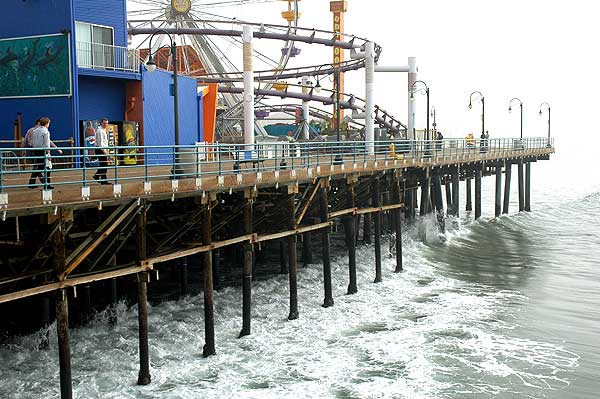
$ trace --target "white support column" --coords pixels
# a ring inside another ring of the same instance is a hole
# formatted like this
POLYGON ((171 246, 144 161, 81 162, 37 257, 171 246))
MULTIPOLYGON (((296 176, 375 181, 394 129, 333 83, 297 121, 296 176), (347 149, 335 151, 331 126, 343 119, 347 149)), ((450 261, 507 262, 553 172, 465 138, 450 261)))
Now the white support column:
MULTIPOLYGON (((309 140, 310 135, 309 134, 310 112, 309 114, 309 102, 303 99, 302 106, 303 121, 302 130, 302 134, 301 138, 305 140, 309 140)), ((303 75, 302 80, 302 93, 307 94, 310 92, 308 84, 308 77, 303 75)))
POLYGON ((415 134, 415 125, 416 101, 410 101, 410 97, 412 85, 416 82, 417 78, 417 70, 416 57, 409 57, 408 60, 409 71, 408 72, 408 91, 407 89, 408 97, 407 95, 408 102, 407 135, 409 139, 416 139, 415 134))
POLYGON ((254 133, 255 116, 254 113, 254 90, 253 57, 253 51, 252 42, 253 34, 251 26, 245 25, 244 24, 242 37, 243 43, 243 58, 244 92, 244 145, 245 143, 244 153, 246 159, 251 158, 253 153, 255 140, 254 133))
POLYGON ((374 101, 373 97, 374 85, 375 59, 375 50, 373 42, 365 42, 365 69, 366 73, 365 80, 366 84, 365 95, 365 137, 367 153, 372 156, 375 152, 374 141, 375 141, 374 126, 374 101))

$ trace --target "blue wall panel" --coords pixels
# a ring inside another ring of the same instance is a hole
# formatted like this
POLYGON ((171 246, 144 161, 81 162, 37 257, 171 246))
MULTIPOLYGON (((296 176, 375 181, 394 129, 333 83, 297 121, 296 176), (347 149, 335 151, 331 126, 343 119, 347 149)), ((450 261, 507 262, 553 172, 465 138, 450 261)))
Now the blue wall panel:
MULTIPOLYGON (((142 79, 143 83, 144 123, 144 141, 146 145, 172 145, 174 141, 174 121, 173 98, 170 94, 170 86, 172 82, 172 73, 158 70, 152 73, 144 71, 142 79)), ((199 139, 197 79, 179 76, 179 105, 180 139, 180 145, 192 145, 199 139)))
POLYGON ((125 80, 102 78, 87 76, 79 76, 79 119, 84 120, 94 120, 106 117, 110 120, 117 121, 124 120, 125 98, 125 80))
POLYGON ((126 15, 126 0, 73 0, 75 20, 78 21, 114 27, 114 44, 118 46, 127 46, 126 15))
MULTIPOLYGON (((30 0, 26 1, 2 1, 2 22, 0 32, 0 38, 7 38, 60 33, 60 31, 74 32, 72 0, 30 0)), ((48 116, 52 119, 51 132, 54 139, 68 138, 74 135, 78 129, 75 120, 77 106, 71 97, 58 97, 41 99, 36 98, 14 99, 0 99, 0 139, 13 139, 13 122, 18 112, 23 113, 23 122, 25 130, 39 116, 48 116)), ((77 97, 77 84, 73 82, 73 96, 77 97)), ((74 54, 73 42, 71 44, 71 54, 74 54)), ((75 77, 75 67, 71 72, 75 77)))

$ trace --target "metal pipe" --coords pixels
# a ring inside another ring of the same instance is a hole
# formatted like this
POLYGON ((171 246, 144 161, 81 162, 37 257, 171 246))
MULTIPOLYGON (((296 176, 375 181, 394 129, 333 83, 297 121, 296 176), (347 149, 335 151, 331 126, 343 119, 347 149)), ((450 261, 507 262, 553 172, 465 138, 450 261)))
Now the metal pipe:
MULTIPOLYGON (((301 138, 305 140, 309 140, 310 136, 309 128, 310 118, 310 112, 309 101, 303 98, 302 103, 303 120, 302 125, 302 136, 301 138)), ((309 85, 307 76, 302 76, 302 94, 309 94, 309 85)))
POLYGON ((375 72, 381 72, 385 73, 392 72, 405 73, 410 71, 410 67, 409 65, 401 66, 381 66, 377 65, 376 67, 375 65, 375 72))

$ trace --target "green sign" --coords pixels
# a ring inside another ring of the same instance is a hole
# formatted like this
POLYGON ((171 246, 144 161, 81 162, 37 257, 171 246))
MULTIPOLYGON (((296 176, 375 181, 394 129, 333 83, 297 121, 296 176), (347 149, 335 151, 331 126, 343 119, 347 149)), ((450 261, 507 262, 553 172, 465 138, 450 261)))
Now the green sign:
POLYGON ((50 35, 22 38, 0 39, 0 98, 30 97, 71 96, 71 77, 69 36, 65 34, 50 35))

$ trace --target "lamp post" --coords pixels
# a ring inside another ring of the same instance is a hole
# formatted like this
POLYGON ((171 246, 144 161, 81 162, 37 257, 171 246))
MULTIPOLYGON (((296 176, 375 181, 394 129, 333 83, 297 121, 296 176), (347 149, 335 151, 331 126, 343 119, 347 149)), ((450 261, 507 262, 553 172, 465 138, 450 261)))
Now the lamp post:
POLYGON ((469 109, 472 109, 472 105, 473 95, 475 94, 479 94, 482 105, 482 113, 481 117, 482 121, 482 136, 485 137, 485 107, 484 98, 483 94, 479 91, 475 91, 470 94, 469 105, 468 104, 469 109))
POLYGON ((520 126, 520 138, 523 139, 523 105, 522 101, 518 98, 514 98, 510 100, 508 109, 509 113, 512 112, 512 104, 515 100, 519 102, 520 110, 521 125, 520 126))
POLYGON ((430 93, 428 85, 423 81, 419 80, 416 80, 411 86, 411 90, 410 101, 414 101, 414 88, 417 83, 422 83, 425 87, 425 91, 427 102, 426 124, 426 140, 430 140, 429 133, 430 120, 429 119, 430 111, 429 107, 430 97, 430 93))
POLYGON ((436 111, 435 106, 432 106, 431 108, 431 112, 430 114, 433 119, 433 125, 432 123, 433 129, 433 134, 434 140, 436 137, 436 131, 437 133, 436 126, 437 128, 436 119, 436 111))
POLYGON ((173 37, 167 32, 165 30, 159 29, 150 36, 149 45, 149 58, 146 64, 147 71, 151 73, 155 71, 157 67, 153 57, 160 49, 157 49, 153 54, 152 49, 152 40, 156 34, 165 34, 169 39, 173 65, 173 80, 174 114, 174 158, 173 173, 175 177, 182 172, 177 162, 178 158, 177 154, 179 143, 179 118, 178 87, 178 74, 177 51, 176 43, 173 37))
POLYGON ((540 105, 539 116, 542 116, 542 112, 545 105, 546 106, 548 113, 548 140, 547 147, 551 146, 550 142, 551 140, 551 114, 550 105, 546 102, 544 102, 540 105))

